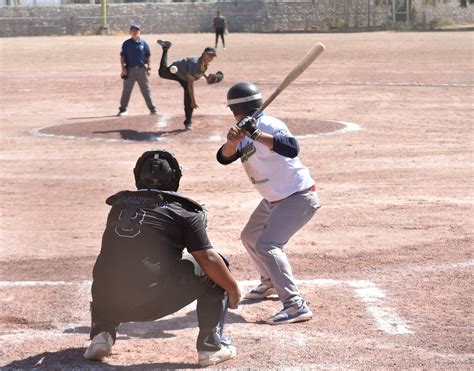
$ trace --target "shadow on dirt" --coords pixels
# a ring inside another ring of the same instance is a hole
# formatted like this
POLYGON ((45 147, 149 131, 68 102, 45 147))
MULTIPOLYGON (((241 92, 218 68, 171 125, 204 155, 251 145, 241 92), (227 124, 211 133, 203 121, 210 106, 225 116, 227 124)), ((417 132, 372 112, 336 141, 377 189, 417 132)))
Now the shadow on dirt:
MULTIPOLYGON (((172 332, 178 330, 188 329, 189 328, 194 329, 198 327, 197 316, 196 311, 194 310, 187 313, 183 316, 167 319, 166 318, 150 322, 133 322, 121 324, 118 331, 118 339, 140 338, 145 339, 170 338, 175 336, 172 332)), ((248 322, 241 316, 228 311, 226 318, 226 325, 234 323, 244 323, 248 322)), ((66 329, 63 333, 78 333, 89 334, 91 328, 87 326, 82 326, 66 329)))
MULTIPOLYGON (((0 369, 5 370, 38 369, 51 370, 69 370, 73 369, 82 370, 109 369, 132 370, 179 369, 195 369, 200 368, 199 365, 191 363, 169 363, 169 362, 117 367, 109 365, 85 360, 83 357, 86 348, 72 348, 54 352, 46 352, 20 360, 13 361, 0 369)), ((159 320, 151 322, 137 322, 125 323, 120 326, 117 339, 119 341, 126 340, 132 338, 151 339, 168 338, 177 336, 170 331, 189 329, 195 329, 198 327, 196 310, 193 310, 180 317, 159 320)), ((244 318, 228 311, 226 320, 226 324, 235 323, 242 323, 246 322, 244 318)), ((88 335, 90 327, 84 326, 64 330, 65 333, 83 333, 88 335)))
POLYGON ((171 369, 195 369, 200 368, 198 364, 188 363, 172 363, 168 362, 147 364, 140 365, 124 366, 119 367, 97 362, 87 361, 83 357, 86 348, 71 348, 55 352, 46 352, 20 360, 14 361, 2 367, 2 370, 20 370, 24 369, 59 370, 118 370, 142 370, 171 369))
POLYGON ((155 141, 162 137, 179 134, 179 133, 187 131, 184 129, 177 129, 169 131, 149 132, 140 132, 135 130, 129 129, 124 129, 120 130, 95 131, 92 133, 96 134, 119 133, 123 140, 140 141, 155 141))

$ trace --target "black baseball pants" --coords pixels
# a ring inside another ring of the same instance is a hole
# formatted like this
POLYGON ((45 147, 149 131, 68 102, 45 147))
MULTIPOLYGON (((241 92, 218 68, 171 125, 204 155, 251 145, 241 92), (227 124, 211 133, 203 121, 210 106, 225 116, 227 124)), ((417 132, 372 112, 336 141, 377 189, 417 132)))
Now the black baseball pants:
MULTIPOLYGON (((132 303, 128 302, 129 298, 123 297, 114 302, 103 298, 109 296, 102 293, 93 282, 91 310, 92 321, 90 338, 104 331, 110 332, 115 341, 119 323, 130 322, 143 322, 156 320, 176 312, 191 303, 197 300, 197 305, 196 309, 199 328, 199 333, 196 344, 197 350, 213 351, 220 349, 221 345, 220 337, 218 333, 222 315, 225 315, 226 301, 225 291, 208 278, 202 271, 199 265, 192 258, 188 259, 183 259, 162 279, 155 285, 144 290, 141 298, 137 300, 137 295, 132 303)), ((108 294, 112 290, 121 290, 116 288, 107 288, 108 294)))
POLYGON ((215 46, 217 49, 219 35, 221 38, 223 47, 225 48, 225 42, 224 37, 225 29, 223 28, 216 28, 215 31, 215 46))
POLYGON ((193 109, 191 102, 191 97, 189 92, 188 81, 180 79, 176 74, 172 74, 169 69, 167 65, 167 57, 168 51, 167 49, 163 49, 162 57, 161 58, 159 70, 158 72, 160 77, 165 79, 177 81, 180 84, 184 91, 184 102, 185 120, 184 125, 191 125, 192 121, 193 109))

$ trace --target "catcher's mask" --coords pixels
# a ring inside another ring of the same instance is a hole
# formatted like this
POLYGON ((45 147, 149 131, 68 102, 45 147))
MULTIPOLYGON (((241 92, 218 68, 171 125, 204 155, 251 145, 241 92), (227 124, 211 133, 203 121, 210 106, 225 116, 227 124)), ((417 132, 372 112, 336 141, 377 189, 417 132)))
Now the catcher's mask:
POLYGON ((246 114, 251 111, 259 108, 262 104, 262 97, 260 92, 258 88, 255 84, 248 82, 240 82, 235 84, 228 90, 227 95, 227 106, 231 109, 234 114, 246 114))
POLYGON ((154 150, 143 153, 141 157, 138 159, 134 169, 135 182, 138 189, 157 189, 165 191, 177 191, 179 187, 179 182, 182 175, 181 169, 177 160, 173 154, 165 150, 154 150))

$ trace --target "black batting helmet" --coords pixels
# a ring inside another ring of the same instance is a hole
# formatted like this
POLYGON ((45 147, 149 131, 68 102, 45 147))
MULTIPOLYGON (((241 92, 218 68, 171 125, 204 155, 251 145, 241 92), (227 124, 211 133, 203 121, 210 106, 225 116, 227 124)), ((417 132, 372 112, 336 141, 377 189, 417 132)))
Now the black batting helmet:
POLYGON ((173 154, 165 150, 154 150, 143 153, 141 157, 138 159, 134 169, 135 182, 138 189, 157 189, 165 191, 177 191, 179 187, 179 182, 182 175, 181 169, 177 160, 173 154))
POLYGON ((259 108, 262 104, 262 97, 260 92, 258 88, 255 84, 248 82, 240 82, 230 87, 227 93, 227 106, 231 109, 234 114, 239 113, 246 114, 251 111, 259 108))

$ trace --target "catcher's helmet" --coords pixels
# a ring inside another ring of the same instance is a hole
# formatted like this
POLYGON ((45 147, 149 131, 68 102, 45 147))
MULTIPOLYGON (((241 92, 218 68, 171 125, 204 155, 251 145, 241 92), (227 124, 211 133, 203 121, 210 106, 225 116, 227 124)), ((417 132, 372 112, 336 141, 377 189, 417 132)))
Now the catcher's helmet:
POLYGON ((240 82, 235 84, 228 90, 227 95, 227 106, 231 109, 234 114, 239 113, 246 114, 251 111, 259 108, 262 104, 262 97, 260 92, 258 88, 255 84, 248 82, 240 82))
POLYGON ((154 150, 143 153, 141 157, 138 159, 134 169, 135 182, 138 189, 157 189, 165 191, 177 191, 179 187, 179 182, 182 175, 181 169, 177 160, 173 154, 165 150, 154 150))

